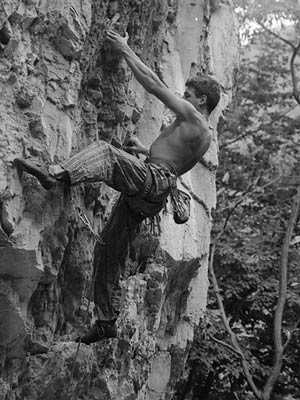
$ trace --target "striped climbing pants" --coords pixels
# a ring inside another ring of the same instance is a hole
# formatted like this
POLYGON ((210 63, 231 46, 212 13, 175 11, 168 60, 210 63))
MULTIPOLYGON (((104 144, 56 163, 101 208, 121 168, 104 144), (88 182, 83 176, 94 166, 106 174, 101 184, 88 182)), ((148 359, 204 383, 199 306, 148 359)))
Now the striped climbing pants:
POLYGON ((71 186, 83 182, 95 182, 102 181, 106 183, 114 189, 124 194, 126 200, 131 207, 133 211, 145 217, 150 217, 156 214, 163 206, 166 198, 169 194, 171 189, 176 183, 176 175, 167 167, 158 163, 144 162, 134 156, 115 147, 104 141, 100 140, 93 143, 81 151, 71 157, 69 160, 62 164, 63 169, 69 173, 71 186))

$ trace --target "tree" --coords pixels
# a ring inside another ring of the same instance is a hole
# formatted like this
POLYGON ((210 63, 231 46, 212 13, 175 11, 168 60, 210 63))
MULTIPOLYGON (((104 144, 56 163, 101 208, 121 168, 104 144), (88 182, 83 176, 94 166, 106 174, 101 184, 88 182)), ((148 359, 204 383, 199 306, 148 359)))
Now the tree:
MULTIPOLYGON (((220 165, 218 175, 218 207, 214 221, 211 264, 211 274, 219 305, 210 296, 207 320, 198 332, 190 357, 189 389, 181 399, 211 399, 252 398, 249 387, 258 399, 269 399, 288 394, 299 395, 300 376, 298 371, 299 357, 299 286, 297 266, 300 252, 293 244, 289 252, 289 243, 295 243, 300 230, 296 224, 298 212, 299 192, 298 188, 300 162, 299 143, 300 123, 295 108, 300 99, 297 95, 297 52, 293 53, 294 59, 289 64, 289 51, 297 43, 284 40, 277 31, 270 33, 275 20, 279 21, 278 26, 286 26, 287 20, 297 31, 299 19, 295 11, 295 2, 291 2, 291 9, 286 9, 283 2, 246 1, 238 4, 244 11, 238 10, 244 21, 256 21, 255 31, 241 61, 241 66, 235 98, 235 106, 228 115, 220 140, 220 165), (221 322, 222 317, 231 337, 230 342, 221 322), (278 271, 281 270, 281 282, 278 300, 278 271), (275 337, 275 362, 273 348, 272 329, 275 337), (263 12, 270 2, 272 6, 269 13, 263 12), (248 378, 249 386, 245 384, 242 369, 248 378), (294 68, 294 78, 291 79, 290 67, 294 68), (275 320, 273 324, 274 311, 276 307, 275 320)), ((251 27, 248 23, 248 35, 251 27)))

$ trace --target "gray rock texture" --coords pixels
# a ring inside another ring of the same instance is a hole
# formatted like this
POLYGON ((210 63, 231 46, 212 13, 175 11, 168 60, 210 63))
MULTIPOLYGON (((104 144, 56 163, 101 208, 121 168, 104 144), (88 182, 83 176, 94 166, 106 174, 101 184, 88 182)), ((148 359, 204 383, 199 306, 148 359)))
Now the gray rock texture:
POLYGON ((208 284, 207 268, 211 221, 210 210, 215 207, 215 173, 217 166, 217 123, 230 101, 238 55, 237 29, 230 1, 184 0, 145 1, 113 0, 2 0, 0 6, 0 345, 0 400, 38 400, 81 399, 148 400, 171 399, 176 382, 181 375, 194 329, 205 309, 208 284), (104 40, 104 30, 111 27, 122 33, 129 31, 131 48, 176 92, 182 93, 186 79, 200 71, 213 74, 223 85, 222 101, 210 118, 215 131, 213 143, 201 163, 180 179, 180 183, 192 196, 192 214, 188 223, 179 226, 173 222, 170 204, 161 216, 162 233, 158 236, 152 235, 144 223, 130 247, 115 294, 119 310, 117 339, 106 339, 92 346, 78 345, 73 340, 95 320, 91 285, 95 238, 77 215, 78 206, 84 211, 96 232, 103 228, 118 194, 102 183, 81 185, 68 192, 61 186, 46 192, 35 178, 16 169, 12 164, 15 157, 32 157, 46 165, 64 160, 99 137, 121 147, 129 133, 135 132, 145 144, 150 144, 171 116, 162 103, 144 91, 134 79, 125 62, 112 52, 104 40))

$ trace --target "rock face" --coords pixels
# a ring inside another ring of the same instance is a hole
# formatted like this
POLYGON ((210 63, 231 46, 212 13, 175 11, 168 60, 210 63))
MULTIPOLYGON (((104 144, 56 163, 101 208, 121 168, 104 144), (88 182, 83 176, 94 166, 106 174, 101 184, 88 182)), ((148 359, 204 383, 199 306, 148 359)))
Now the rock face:
POLYGON ((104 40, 105 29, 112 27, 120 33, 129 32, 131 48, 176 92, 183 92, 185 79, 199 72, 212 73, 224 86, 221 104, 210 119, 215 129, 220 115, 230 101, 234 72, 237 65, 238 43, 234 16, 229 2, 170 0, 161 1, 23 0, 2 0, 0 6, 0 295, 0 340, 1 352, 0 399, 14 400, 91 399, 146 400, 171 399, 175 384, 181 374, 194 330, 206 306, 208 249, 211 219, 210 210, 215 207, 214 173, 217 167, 217 134, 202 162, 180 179, 180 183, 192 196, 192 214, 188 223, 179 226, 173 222, 170 204, 161 218, 161 234, 155 237, 144 223, 130 247, 115 294, 119 310, 117 339, 105 339, 94 346, 78 345, 73 341, 94 319, 91 284, 95 237, 78 216, 78 207, 84 211, 96 231, 103 228, 117 194, 103 184, 86 184, 73 188, 69 194, 62 186, 46 192, 33 177, 16 169, 12 164, 15 157, 33 157, 46 165, 64 160, 99 137, 121 147, 129 132, 135 132, 145 144, 150 144, 170 116, 161 103, 146 92, 133 78, 125 62, 112 52, 104 40))

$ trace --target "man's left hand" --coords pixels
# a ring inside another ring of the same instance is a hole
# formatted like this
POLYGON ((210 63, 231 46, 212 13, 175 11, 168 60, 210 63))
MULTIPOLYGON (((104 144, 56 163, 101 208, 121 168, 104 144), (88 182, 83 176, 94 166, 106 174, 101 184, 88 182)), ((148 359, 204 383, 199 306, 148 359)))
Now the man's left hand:
POLYGON ((118 52, 123 53, 126 49, 128 47, 127 43, 129 36, 127 32, 126 31, 125 37, 123 37, 117 33, 111 30, 108 30, 106 33, 106 38, 108 42, 112 47, 112 48, 118 52))

